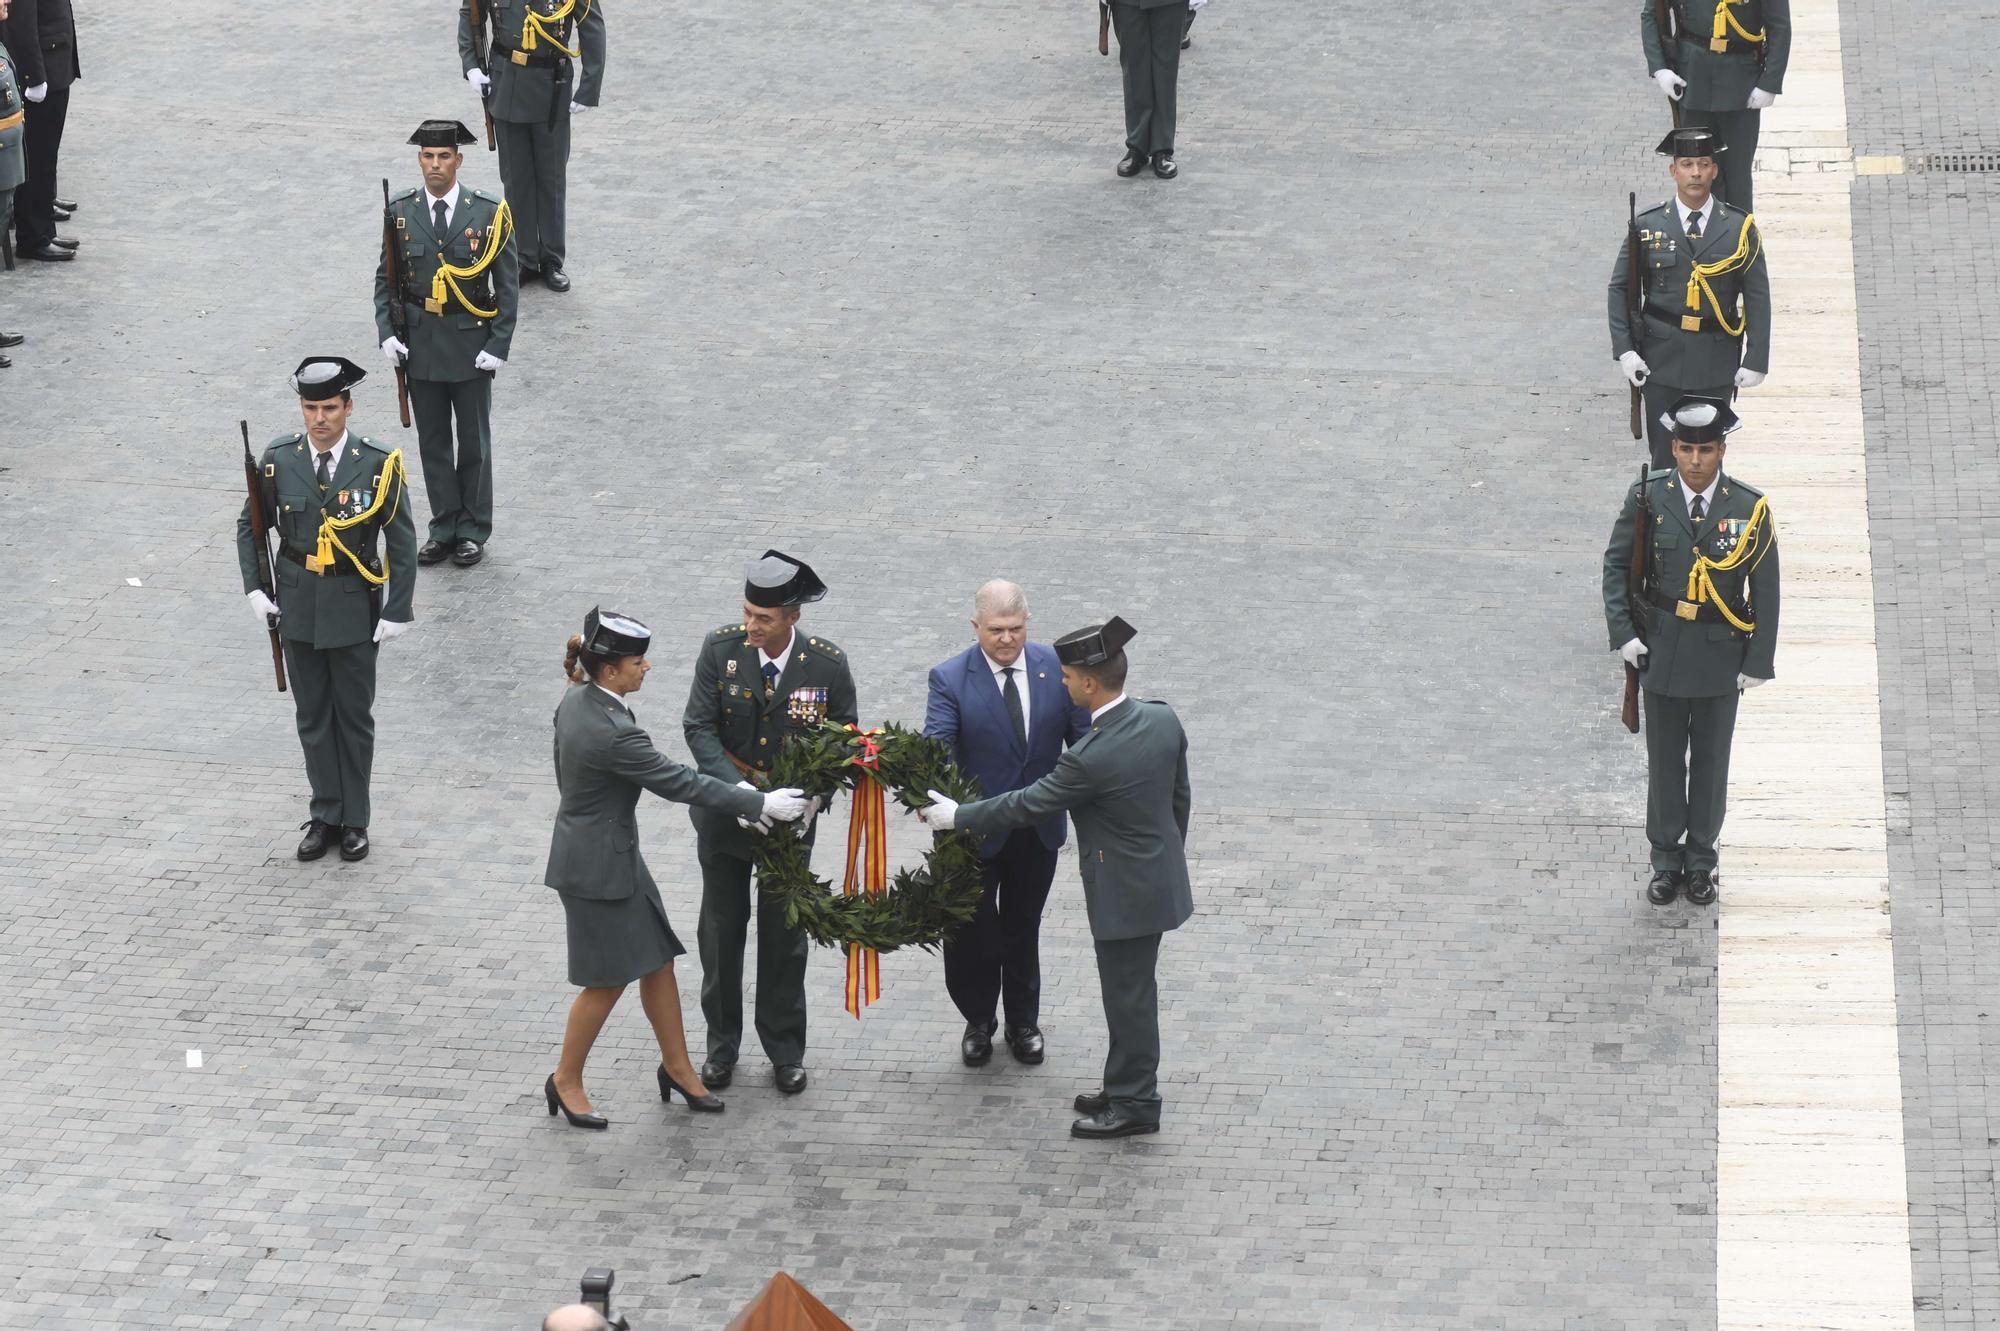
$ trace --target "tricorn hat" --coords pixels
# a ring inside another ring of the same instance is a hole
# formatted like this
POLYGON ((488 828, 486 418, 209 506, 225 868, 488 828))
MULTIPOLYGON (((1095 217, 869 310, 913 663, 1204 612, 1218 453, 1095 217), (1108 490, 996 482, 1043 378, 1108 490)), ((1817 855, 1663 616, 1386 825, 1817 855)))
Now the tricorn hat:
POLYGON ((826 594, 827 587, 810 566, 771 548, 746 567, 744 597, 750 604, 767 608, 790 607, 818 601, 826 594))
POLYGON ((1740 426, 1741 421, 1726 402, 1716 399, 1694 396, 1683 396, 1661 418, 1661 423, 1669 429, 1674 439, 1691 443, 1717 442, 1740 426))
POLYGON ((643 623, 614 611, 607 612, 595 607, 587 615, 584 622, 582 652, 595 657, 606 658, 644 655, 649 648, 651 632, 643 623))
POLYGON ((1714 157, 1726 151, 1726 145, 1714 129, 1699 125, 1690 125, 1670 130, 1655 149, 1657 153, 1674 158, 1714 157))
POLYGON ((352 362, 338 357, 314 356, 303 360, 290 378, 291 385, 303 401, 324 401, 340 396, 366 377, 366 372, 352 362))
POLYGON ((444 147, 455 148, 476 142, 475 136, 463 123, 452 119, 428 119, 421 123, 406 142, 421 147, 444 147))
POLYGON ((1092 666, 1101 664, 1119 654, 1126 643, 1136 636, 1136 630, 1116 615, 1104 624, 1090 626, 1055 639, 1054 646, 1060 663, 1075 666, 1092 666))

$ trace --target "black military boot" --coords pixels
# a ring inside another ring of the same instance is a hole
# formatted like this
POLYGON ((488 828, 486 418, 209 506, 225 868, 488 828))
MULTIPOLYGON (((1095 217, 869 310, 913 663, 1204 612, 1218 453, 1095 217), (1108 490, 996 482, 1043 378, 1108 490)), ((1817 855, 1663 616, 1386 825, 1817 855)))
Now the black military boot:
POLYGON ((1690 903, 1699 906, 1708 906, 1716 901, 1715 879, 1712 869, 1698 868, 1688 872, 1684 898, 1690 903))
POLYGON ((1646 891, 1646 899, 1654 905, 1662 906, 1672 903, 1675 898, 1681 883, 1681 873, 1670 870, 1661 870, 1654 873, 1646 891))
POLYGON ((322 857, 334 843, 340 830, 337 826, 310 818, 307 823, 301 825, 305 830, 305 834, 297 848, 297 858, 302 861, 312 861, 322 857))

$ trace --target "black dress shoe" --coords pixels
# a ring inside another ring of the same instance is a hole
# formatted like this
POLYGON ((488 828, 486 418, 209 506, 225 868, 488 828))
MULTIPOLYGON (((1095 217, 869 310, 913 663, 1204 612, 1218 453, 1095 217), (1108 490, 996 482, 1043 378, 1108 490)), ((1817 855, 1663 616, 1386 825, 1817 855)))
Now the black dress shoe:
POLYGON ((61 236, 55 236, 48 243, 54 247, 74 252, 80 248, 81 241, 61 236))
POLYGON ((56 222, 66 222, 72 219, 74 214, 74 209, 67 209, 59 205, 52 207, 51 214, 56 222))
POLYGON ((535 268, 523 267, 519 271, 518 276, 519 282, 524 285, 530 282, 539 280, 541 276, 541 270, 535 268))
POLYGON ((1120 178, 1133 178, 1143 169, 1147 162, 1146 154, 1132 149, 1120 162, 1115 171, 1120 178))
POLYGON ((1164 180, 1176 178, 1178 169, 1173 160, 1171 153, 1160 152, 1153 154, 1151 161, 1152 169, 1156 177, 1164 180))
POLYGON ((73 213, 79 210, 79 205, 74 201, 58 198, 54 198, 52 202, 55 208, 73 213))
POLYGON ((1074 1107, 1079 1113, 1086 1115, 1095 1115, 1105 1112, 1110 1107, 1110 1097, 1103 1090, 1078 1094, 1073 1101, 1074 1107))
POLYGON ((699 1073, 702 1082, 712 1090, 726 1089, 732 1083, 734 1064, 720 1064, 711 1060, 704 1062, 699 1073))
POLYGON ((74 250, 61 248, 51 244, 43 245, 18 250, 18 257, 45 262, 65 262, 73 260, 76 256, 74 250))
POLYGON ((302 861, 316 860, 324 855, 334 842, 339 829, 336 825, 329 824, 316 819, 309 819, 307 823, 301 825, 305 830, 305 834, 297 848, 297 858, 302 861))
POLYGON ((21 345, 25 340, 25 335, 16 333, 0 333, 0 349, 9 348, 21 345))
POLYGON ((483 548, 480 543, 469 540, 461 540, 456 543, 451 552, 451 560, 458 567, 470 567, 479 563, 483 556, 483 548))
POLYGON ((342 860, 351 862, 361 860, 367 857, 370 847, 366 828, 346 827, 341 829, 340 846, 340 853, 342 860))
POLYGON ((657 1079, 662 1101, 671 1104, 673 1092, 678 1092, 687 1103, 691 1111, 708 1113, 721 1112, 726 1108, 725 1102, 713 1094, 704 1094, 698 1097, 689 1092, 670 1076, 663 1065, 656 1069, 657 1079))
POLYGON ((1044 1038, 1038 1027, 1030 1025, 1018 1027, 1008 1026, 1005 1036, 1006 1042, 1014 1058, 1024 1064, 1041 1064, 1044 1059, 1044 1038))
POLYGON ((12 359, 0 354, 0 369, 12 368, 12 359))
POLYGON ((545 1094, 549 1116, 554 1116, 559 1110, 571 1126, 589 1129, 604 1129, 608 1127, 608 1120, 594 1113, 578 1113, 569 1109, 556 1089, 551 1075, 545 1083, 545 1094))
POLYGON ((1688 872, 1685 888, 1685 898, 1689 903, 1700 906, 1712 905, 1716 899, 1715 879, 1710 869, 1693 869, 1688 872))
POLYGON ((1070 1133, 1072 1137, 1088 1139, 1107 1139, 1156 1133, 1160 1130, 1158 1122, 1141 1120, 1115 1108, 1107 1108, 1102 1111, 1074 1121, 1070 1133))
POLYGON ((971 1067, 981 1066, 988 1062, 992 1055, 992 1038, 995 1028, 995 1022, 968 1022, 961 1043, 961 1056, 965 1065, 971 1067))
POLYGON ((446 544, 436 540, 427 540, 420 548, 417 554, 417 559, 420 565, 434 565, 444 561, 451 554, 450 547, 446 544))
POLYGON ((544 268, 542 275, 542 280, 547 289, 559 293, 568 292, 571 288, 571 281, 560 267, 553 267, 544 268))
POLYGON ((783 1094, 794 1095, 803 1091, 807 1087, 808 1077, 806 1069, 801 1064, 786 1064, 777 1067, 775 1079, 777 1088, 783 1094))
POLYGON ((1679 888, 1681 876, 1677 871, 1663 870, 1653 874, 1646 891, 1646 899, 1652 904, 1662 906, 1669 904, 1674 900, 1679 888))

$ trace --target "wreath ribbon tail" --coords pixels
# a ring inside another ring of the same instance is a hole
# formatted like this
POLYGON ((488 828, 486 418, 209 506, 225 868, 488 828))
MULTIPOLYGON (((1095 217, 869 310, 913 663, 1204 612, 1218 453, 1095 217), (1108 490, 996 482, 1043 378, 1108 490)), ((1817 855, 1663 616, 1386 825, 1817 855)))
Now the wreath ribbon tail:
MULTIPOLYGON (((887 889, 887 847, 886 802, 883 786, 872 770, 855 784, 850 821, 847 871, 842 893, 850 897, 861 891, 872 897, 880 897, 887 889)), ((875 949, 851 943, 846 949, 845 1010, 858 1020, 862 1009, 880 999, 880 956, 875 949)), ((866 770, 875 768, 875 756, 872 749, 860 763, 866 770)))

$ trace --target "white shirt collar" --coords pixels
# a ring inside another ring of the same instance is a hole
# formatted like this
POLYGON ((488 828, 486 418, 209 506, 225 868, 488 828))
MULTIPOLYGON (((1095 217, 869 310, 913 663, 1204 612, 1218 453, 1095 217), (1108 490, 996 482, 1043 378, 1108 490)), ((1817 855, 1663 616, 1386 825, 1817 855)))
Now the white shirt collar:
MULTIPOLYGON (((1712 515, 1714 495, 1719 485, 1721 474, 1719 468, 1716 475, 1711 481, 1708 487, 1700 494, 1705 515, 1712 515)), ((1691 517, 1695 495, 1689 494, 1687 501, 1687 506, 1691 517)))
POLYGON ((1090 716, 1093 724, 1111 710, 1126 701, 1126 695, 1122 692, 1114 698, 1093 711, 1090 716))
POLYGON ((593 687, 604 693, 622 708, 630 712, 630 706, 624 696, 606 688, 593 680, 593 687))
POLYGON ((460 195, 460 187, 455 183, 444 196, 432 195, 426 185, 424 207, 427 216, 434 220, 436 203, 441 196, 445 203, 447 223, 455 213, 460 195))
POLYGON ((1012 669, 1025 677, 1025 669, 1020 658, 1011 666, 1002 665, 982 648, 981 654, 991 672, 996 678, 996 682, 1004 686, 1003 670, 1012 669))
MULTIPOLYGON (((348 431, 344 431, 327 452, 329 459, 329 476, 338 473, 349 437, 348 431)), ((319 450, 316 445, 309 444, 310 461, 313 468, 317 471, 319 450)))
POLYGON ((1698 214, 1701 218, 1702 237, 1706 238, 1715 207, 1715 199, 1712 193, 1700 209, 1689 209, 1676 193, 1674 204, 1684 231, 1690 214, 1698 214))
POLYGON ((785 658, 790 654, 792 646, 796 638, 795 628, 779 653, 775 655, 768 653, 763 648, 759 648, 760 666, 775 663, 778 667, 781 675, 785 667, 785 658))

